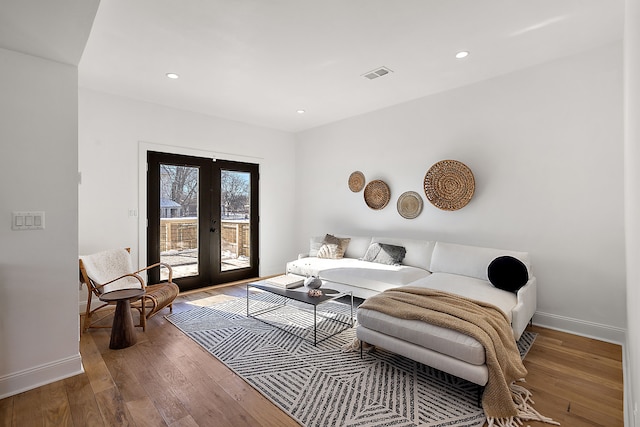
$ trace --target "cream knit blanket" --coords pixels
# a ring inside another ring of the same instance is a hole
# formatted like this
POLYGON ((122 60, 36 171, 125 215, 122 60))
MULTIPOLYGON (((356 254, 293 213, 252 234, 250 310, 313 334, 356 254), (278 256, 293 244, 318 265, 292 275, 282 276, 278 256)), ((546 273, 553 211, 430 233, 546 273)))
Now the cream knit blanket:
POLYGON ((542 416, 531 407, 531 394, 524 388, 514 383, 519 380, 523 380, 527 373, 519 354, 508 319, 502 311, 493 305, 478 301, 473 301, 454 294, 417 287, 403 287, 389 290, 367 299, 359 308, 378 311, 397 318, 418 320, 457 331, 474 338, 484 346, 488 378, 482 398, 482 404, 489 426, 520 426, 522 420, 536 420, 558 425, 552 420, 542 416))

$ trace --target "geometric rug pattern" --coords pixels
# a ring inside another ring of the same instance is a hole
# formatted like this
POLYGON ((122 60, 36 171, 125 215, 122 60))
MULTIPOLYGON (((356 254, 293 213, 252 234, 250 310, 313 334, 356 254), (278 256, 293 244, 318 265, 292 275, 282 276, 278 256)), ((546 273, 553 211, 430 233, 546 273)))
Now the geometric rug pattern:
MULTIPOLYGON (((349 328, 313 346, 313 314, 294 304, 261 315, 262 321, 246 316, 247 303, 245 298, 235 298, 209 307, 200 307, 189 311, 167 315, 167 319, 275 404, 304 426, 384 426, 479 427, 485 423, 485 414, 477 405, 477 385, 382 349, 377 349, 361 358, 359 351, 346 352, 341 348, 355 339, 355 328, 349 328)), ((348 321, 349 306, 338 302, 329 302, 318 307, 326 318, 318 322, 318 340, 346 327, 331 320, 348 321)), ((251 311, 276 306, 281 302, 269 293, 252 294, 251 311)), ((537 335, 526 331, 517 345, 523 358, 537 335)))

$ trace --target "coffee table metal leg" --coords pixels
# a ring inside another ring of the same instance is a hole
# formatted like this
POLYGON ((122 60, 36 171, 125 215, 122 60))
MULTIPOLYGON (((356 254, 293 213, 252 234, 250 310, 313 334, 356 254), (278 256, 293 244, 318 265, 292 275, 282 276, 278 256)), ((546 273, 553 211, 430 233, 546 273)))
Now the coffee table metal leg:
POLYGON ((314 305, 314 346, 318 345, 317 344, 317 306, 314 305))
POLYGON ((354 325, 353 308, 354 308, 353 301, 353 292, 351 292, 351 296, 350 311, 351 316, 350 319, 350 326, 353 327, 354 325))

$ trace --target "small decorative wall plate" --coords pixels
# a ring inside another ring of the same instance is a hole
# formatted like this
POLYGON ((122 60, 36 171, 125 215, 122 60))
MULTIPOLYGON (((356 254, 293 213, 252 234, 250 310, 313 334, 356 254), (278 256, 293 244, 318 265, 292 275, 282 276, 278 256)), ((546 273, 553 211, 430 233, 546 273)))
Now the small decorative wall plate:
POLYGON ((365 183, 365 177, 363 173, 359 171, 356 171, 352 173, 351 174, 348 181, 349 187, 352 192, 357 192, 361 191, 364 187, 365 183))
POLYGON ((388 186, 384 181, 380 180, 374 180, 367 184, 364 190, 364 196, 365 202, 370 208, 375 210, 379 210, 385 207, 388 203, 390 199, 390 190, 388 186))
POLYGON ((400 215, 405 218, 409 219, 413 219, 417 217, 421 212, 423 208, 423 201, 421 197, 417 192, 411 191, 407 191, 402 194, 398 199, 397 204, 397 209, 400 215))
POLYGON ((475 182, 473 174, 469 168, 461 162, 453 160, 443 160, 434 164, 427 172, 424 179, 424 188, 427 199, 435 206, 443 210, 451 211, 460 209, 468 204, 474 194, 475 188, 475 182))

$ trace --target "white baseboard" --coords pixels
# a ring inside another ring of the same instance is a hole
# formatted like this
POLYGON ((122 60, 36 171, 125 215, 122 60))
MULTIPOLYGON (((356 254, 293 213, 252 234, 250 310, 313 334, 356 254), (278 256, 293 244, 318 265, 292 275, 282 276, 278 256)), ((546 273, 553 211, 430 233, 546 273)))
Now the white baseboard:
POLYGON ((70 357, 0 377, 0 399, 4 398, 70 377, 83 373, 84 371, 80 354, 78 354, 70 357))
POLYGON ((616 344, 623 345, 626 343, 626 329, 562 316, 537 311, 534 315, 533 322, 536 325, 569 333, 599 340, 616 344))

